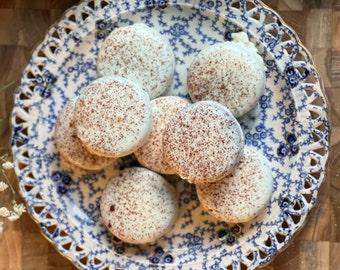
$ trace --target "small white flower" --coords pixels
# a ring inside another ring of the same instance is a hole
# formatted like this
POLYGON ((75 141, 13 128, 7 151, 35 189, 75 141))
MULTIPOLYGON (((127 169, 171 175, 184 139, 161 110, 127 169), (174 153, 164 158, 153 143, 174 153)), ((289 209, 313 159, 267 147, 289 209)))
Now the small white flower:
POLYGON ((14 212, 16 212, 19 216, 23 215, 21 214, 27 211, 26 210, 24 204, 20 203, 19 204, 15 203, 13 207, 14 212))
POLYGON ((2 164, 2 168, 5 170, 9 170, 14 168, 14 166, 12 162, 8 161, 7 161, 2 164))
POLYGON ((5 182, 1 181, 0 184, 0 192, 1 192, 7 189, 8 187, 8 186, 5 182))
POLYGON ((7 216, 8 220, 13 221, 15 221, 19 219, 20 217, 21 216, 16 213, 17 212, 11 211, 9 216, 8 217, 7 216))
POLYGON ((0 210, 0 216, 4 217, 8 217, 10 215, 10 211, 5 207, 1 207, 0 210))

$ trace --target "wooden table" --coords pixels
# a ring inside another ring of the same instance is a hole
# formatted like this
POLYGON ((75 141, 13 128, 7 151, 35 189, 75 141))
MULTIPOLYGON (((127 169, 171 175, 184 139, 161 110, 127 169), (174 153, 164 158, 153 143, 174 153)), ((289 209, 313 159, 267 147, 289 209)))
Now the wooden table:
MULTIPOLYGON (((305 45, 313 55, 317 68, 324 81, 326 91, 330 101, 329 116, 332 124, 331 145, 331 152, 327 170, 328 174, 326 179, 320 190, 317 203, 309 216, 305 225, 291 242, 287 249, 281 252, 265 269, 287 270, 300 269, 317 270, 340 269, 340 166, 339 162, 340 148, 340 0, 266 0, 265 2, 277 11, 283 18, 298 34, 305 45)), ((22 70, 26 65, 34 46, 43 39, 45 32, 49 26, 59 18, 65 10, 79 1, 73 0, 0 0, 0 86, 4 85, 9 82, 19 78, 22 70)), ((33 220, 26 214, 17 222, 6 222, 5 234, 0 235, 0 270, 15 269, 53 269, 57 270, 76 269, 69 261, 57 252, 53 246, 42 235, 39 228, 33 220)), ((13 92, 18 83, 0 95, 0 120, 4 119, 13 106, 13 92)), ((0 147, 8 149, 10 133, 9 128, 0 134, 0 147)), ((0 200, 0 206, 10 197, 1 195, 0 200)), ((16 187, 16 178, 13 173, 8 176, 16 187)), ((1 154, 6 150, 0 148, 1 154)))

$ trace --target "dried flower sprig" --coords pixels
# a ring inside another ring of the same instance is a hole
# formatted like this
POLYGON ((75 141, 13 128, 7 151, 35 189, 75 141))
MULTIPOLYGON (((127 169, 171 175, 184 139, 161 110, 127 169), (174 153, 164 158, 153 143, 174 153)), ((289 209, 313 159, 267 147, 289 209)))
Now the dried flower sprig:
MULTIPOLYGON (((0 207, 0 215, 3 219, 7 219, 11 221, 14 221, 20 218, 23 213, 27 211, 23 203, 17 203, 16 198, 16 192, 7 176, 6 171, 13 169, 13 164, 9 161, 8 160, 8 155, 6 154, 2 156, 0 156, 0 192, 3 192, 9 188, 12 194, 11 207, 4 206, 0 207)), ((0 220, 0 234, 3 232, 4 228, 4 222, 0 220)))
MULTIPOLYGON (((1 192, 5 192, 8 188, 12 194, 12 198, 10 206, 4 206, 0 207, 0 218, 3 220, 0 220, 0 235, 4 230, 4 219, 11 220, 9 221, 14 221, 20 218, 23 213, 27 211, 25 207, 22 203, 17 203, 16 198, 16 192, 7 176, 6 172, 13 169, 13 165, 8 159, 8 154, 0 155, 0 195, 1 197, 1 192)), ((5 118, 0 121, 0 134, 8 128, 8 123, 9 113, 5 118)), ((0 88, 0 93, 6 90, 15 84, 18 80, 13 80, 0 88)))

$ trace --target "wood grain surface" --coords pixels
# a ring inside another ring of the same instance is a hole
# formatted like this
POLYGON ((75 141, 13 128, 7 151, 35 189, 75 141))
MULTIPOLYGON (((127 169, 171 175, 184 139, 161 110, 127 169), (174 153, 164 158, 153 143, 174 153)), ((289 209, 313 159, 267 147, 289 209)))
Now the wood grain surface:
MULTIPOLYGON (((263 269, 288 270, 340 270, 340 0, 266 0, 264 2, 278 12, 286 23, 294 29, 303 43, 311 52, 318 70, 322 77, 330 104, 329 115, 332 127, 331 138, 331 151, 327 169, 327 177, 320 190, 317 203, 309 215, 305 225, 295 237, 286 249, 276 256, 272 262, 263 269)), ((27 65, 33 49, 43 38, 48 27, 53 23, 58 20, 65 10, 79 1, 72 0, 0 0, 0 86, 19 78, 23 69, 27 65)), ((5 231, 0 237, 0 270, 15 269, 69 270, 76 269, 71 262, 58 253, 54 247, 43 237, 37 224, 26 214, 17 222, 6 222, 5 231)), ((13 92, 18 84, 18 80, 15 85, 0 95, 0 120, 5 119, 13 107, 13 92)), ((10 132, 9 127, 0 134, 0 154, 8 151, 10 132)), ((12 172, 9 176, 13 184, 17 188, 17 181, 15 176, 12 172)), ((0 195, 0 206, 11 197, 0 195)))

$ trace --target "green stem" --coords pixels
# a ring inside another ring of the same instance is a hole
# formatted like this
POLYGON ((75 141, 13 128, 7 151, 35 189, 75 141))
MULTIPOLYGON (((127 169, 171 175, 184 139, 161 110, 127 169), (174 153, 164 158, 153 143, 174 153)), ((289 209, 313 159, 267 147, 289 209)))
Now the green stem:
POLYGON ((17 80, 14 80, 5 85, 1 87, 0 88, 0 93, 8 88, 16 83, 17 80))

